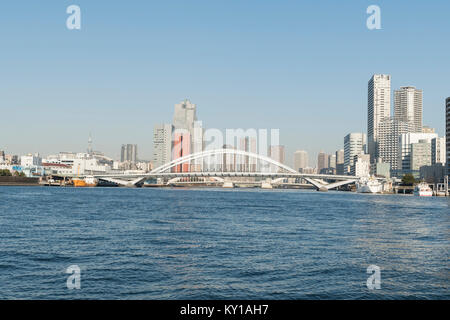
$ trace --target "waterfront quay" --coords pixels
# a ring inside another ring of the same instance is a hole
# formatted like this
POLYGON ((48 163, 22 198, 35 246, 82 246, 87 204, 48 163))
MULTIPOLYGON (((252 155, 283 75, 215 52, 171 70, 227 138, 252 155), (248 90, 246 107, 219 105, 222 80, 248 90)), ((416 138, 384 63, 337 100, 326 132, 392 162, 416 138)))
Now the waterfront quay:
MULTIPOLYGON (((138 185, 133 185, 133 187, 146 188, 174 189, 197 189, 201 188, 210 189, 214 188, 237 189, 263 189, 268 190, 272 189, 283 190, 294 190, 296 189, 325 191, 319 190, 312 184, 299 182, 294 179, 286 179, 278 180, 277 183, 271 184, 264 180, 241 178, 236 178, 225 183, 212 179, 203 178, 191 179, 184 178, 174 181, 158 182, 150 180, 144 182, 138 185)), ((0 177, 0 186, 35 186, 58 187, 94 188, 103 187, 129 188, 126 186, 99 179, 95 185, 81 187, 74 185, 72 177, 50 176, 37 178, 15 177, 0 177)), ((403 185, 400 183, 394 183, 390 189, 378 193, 383 194, 388 194, 411 195, 414 193, 415 185, 403 185)), ((444 184, 428 184, 433 191, 433 196, 448 196, 448 189, 446 190, 444 184)), ((342 187, 338 187, 332 190, 344 192, 357 192, 356 184, 350 184, 342 187)))

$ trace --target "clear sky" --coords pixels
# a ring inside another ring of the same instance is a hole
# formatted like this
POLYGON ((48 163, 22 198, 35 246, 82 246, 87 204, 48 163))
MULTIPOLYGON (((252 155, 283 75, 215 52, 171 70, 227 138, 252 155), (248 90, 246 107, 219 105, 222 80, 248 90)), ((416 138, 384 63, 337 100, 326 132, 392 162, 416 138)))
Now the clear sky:
POLYGON ((347 133, 367 131, 367 82, 373 73, 391 73, 393 90, 405 85, 413 85, 424 90, 424 124, 434 127, 444 136, 444 99, 450 95, 450 0, 422 1, 410 0, 368 1, 360 0, 286 1, 282 0, 126 1, 75 0, 31 1, 4 1, 0 11, 0 149, 17 154, 40 152, 44 155, 61 151, 86 151, 89 132, 93 134, 94 148, 117 158, 122 143, 138 143, 140 158, 151 159, 153 124, 172 121, 174 104, 186 98, 197 104, 198 117, 206 128, 279 128, 281 143, 287 146, 287 162, 291 165, 293 152, 297 149, 308 150, 312 160, 321 149, 330 153, 343 147, 343 138, 347 133), (66 25, 66 8, 73 3, 81 7, 81 30, 67 30, 66 25), (366 26, 366 8, 372 4, 380 5, 382 30, 368 30, 366 26))

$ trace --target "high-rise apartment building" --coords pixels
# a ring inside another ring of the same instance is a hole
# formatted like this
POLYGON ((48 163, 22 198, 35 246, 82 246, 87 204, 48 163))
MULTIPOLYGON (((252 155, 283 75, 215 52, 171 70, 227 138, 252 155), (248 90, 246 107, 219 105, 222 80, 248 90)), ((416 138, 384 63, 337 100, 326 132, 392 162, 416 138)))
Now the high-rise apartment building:
POLYGON ((324 153, 322 150, 318 155, 318 167, 317 167, 319 175, 321 172, 322 174, 324 169, 328 169, 329 155, 324 153))
POLYGON ((170 162, 171 161, 172 139, 172 124, 158 124, 154 126, 153 145, 153 163, 155 168, 156 168, 170 162))
POLYGON ((344 174, 350 173, 350 169, 353 165, 355 155, 364 154, 366 153, 367 136, 363 133, 351 133, 344 137, 344 174))
POLYGON ((446 115, 445 120, 446 118, 446 154, 447 162, 446 160, 447 168, 447 175, 449 175, 450 177, 450 97, 446 99, 446 115))
POLYGON ((307 168, 309 163, 309 156, 307 152, 303 150, 299 150, 294 153, 294 169, 299 172, 303 172, 303 169, 307 168))
POLYGON ((417 89, 411 86, 406 86, 394 91, 394 118, 401 121, 409 123, 411 132, 421 133, 423 126, 422 122, 423 102, 423 95, 422 90, 417 89))
POLYGON ((399 139, 400 135, 405 134, 410 132, 410 123, 401 121, 396 119, 387 118, 380 122, 378 129, 378 136, 377 149, 378 159, 385 163, 389 163, 391 172, 395 173, 399 168, 398 160, 399 146, 399 139))
POLYGON ((328 168, 333 169, 334 172, 336 169, 336 154, 331 154, 333 155, 329 155, 328 162, 328 168))
POLYGON ((345 154, 344 149, 339 149, 341 150, 336 151, 336 174, 339 175, 343 175, 345 174, 344 167, 344 156, 345 154))
POLYGON ((123 144, 121 148, 121 162, 125 162, 136 163, 137 161, 137 145, 135 144, 123 144))
POLYGON ((285 162, 285 146, 281 145, 276 145, 274 146, 270 146, 269 151, 269 157, 278 162, 284 164, 285 162))
MULTIPOLYGON (((257 172, 257 161, 254 157, 244 156, 239 155, 237 159, 238 163, 238 167, 239 171, 244 172, 257 172)), ((244 136, 239 138, 239 150, 247 152, 257 154, 257 141, 256 137, 244 136)))
MULTIPOLYGON (((222 156, 222 170, 225 172, 236 172, 236 168, 237 156, 236 154, 228 154, 224 153, 222 156)), ((237 149, 231 145, 223 145, 222 149, 237 149)))
POLYGON ((377 152, 378 125, 381 121, 390 116, 391 102, 391 75, 376 74, 368 81, 368 132, 367 130, 368 138, 368 152, 371 157, 371 162, 374 163, 377 157, 378 157, 377 152))

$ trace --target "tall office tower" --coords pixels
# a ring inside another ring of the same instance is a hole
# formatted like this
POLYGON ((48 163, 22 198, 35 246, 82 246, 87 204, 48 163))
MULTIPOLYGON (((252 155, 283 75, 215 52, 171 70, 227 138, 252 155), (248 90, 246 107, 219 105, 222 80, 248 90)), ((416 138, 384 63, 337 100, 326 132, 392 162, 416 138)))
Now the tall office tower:
POLYGON ((172 133, 172 124, 158 124, 154 126, 153 145, 153 163, 155 168, 156 168, 170 162, 171 160, 171 155, 172 133))
MULTIPOLYGON (((174 160, 188 155, 194 152, 199 152, 203 145, 199 143, 199 139, 203 140, 203 131, 201 128, 201 122, 197 124, 196 105, 191 103, 189 100, 185 99, 184 101, 178 104, 175 104, 173 122, 172 145, 172 160, 174 160)), ((188 163, 174 167, 173 171, 178 172, 187 172, 191 169, 188 163)), ((198 166, 198 162, 193 162, 194 167, 198 166)))
POLYGON ((391 75, 385 75, 377 74, 372 77, 368 83, 368 152, 371 157, 371 161, 373 164, 378 156, 377 153, 378 124, 385 118, 390 117, 391 101, 391 75))
POLYGON ((351 133, 344 137, 344 174, 350 173, 350 169, 353 165, 354 157, 357 155, 366 153, 367 136, 363 133, 351 133))
POLYGON ((396 119, 387 118, 379 123, 378 130, 379 128, 378 135, 377 149, 378 159, 381 159, 383 163, 388 163, 390 166, 390 171, 395 174, 399 167, 398 161, 399 143, 399 139, 400 135, 405 134, 410 132, 410 123, 401 121, 396 119))
POLYGON ((331 156, 330 154, 328 161, 329 159, 328 164, 328 168, 333 169, 335 172, 336 168, 336 154, 332 154, 331 156))
POLYGON ((274 146, 270 146, 269 151, 269 157, 278 162, 284 164, 285 160, 285 146, 281 145, 276 145, 274 146))
MULTIPOLYGON (((235 154, 225 154, 225 152, 222 156, 222 171, 227 172, 236 172, 236 159, 237 155, 235 154)), ((237 149, 231 145, 223 145, 223 149, 237 149)))
POLYGON ((294 169, 299 172, 303 172, 303 168, 304 169, 308 167, 309 160, 309 156, 307 152, 303 150, 299 150, 294 153, 294 169))
POLYGON ((184 101, 178 104, 175 104, 173 123, 174 129, 186 129, 191 130, 194 126, 194 122, 197 121, 196 112, 196 105, 191 103, 187 98, 184 101))
POLYGON ((414 171, 419 171, 421 167, 427 166, 431 166, 432 162, 431 155, 431 143, 427 142, 429 141, 425 139, 421 140, 419 140, 419 142, 411 144, 411 170, 414 171))
POLYGON ((123 144, 121 148, 121 162, 126 162, 136 163, 137 161, 137 145, 135 144, 123 144))
POLYGON ((322 151, 321 151, 318 156, 318 173, 320 174, 324 169, 328 169, 329 155, 326 154, 322 151))
POLYGON ((431 141, 432 164, 433 165, 439 163, 443 164, 445 167, 446 161, 446 138, 444 137, 436 137, 438 138, 433 138, 431 141))
POLYGON ((446 156, 447 160, 446 162, 447 168, 447 172, 446 174, 450 176, 450 97, 446 99, 446 146, 446 156))
POLYGON ((398 170, 397 177, 401 177, 403 175, 411 172, 411 145, 415 143, 419 143, 420 140, 426 140, 426 142, 431 144, 432 140, 439 136, 435 133, 407 133, 405 134, 401 134, 399 138, 398 157, 397 163, 398 165, 398 170))
POLYGON ((336 174, 339 175, 344 175, 344 156, 345 154, 344 149, 339 149, 341 150, 336 151, 335 155, 336 157, 336 174))
POLYGON ((394 91, 394 118, 401 121, 410 123, 411 132, 422 132, 422 128, 423 126, 422 121, 423 99, 423 95, 422 90, 417 89, 411 86, 406 86, 394 91))
POLYGON ((122 145, 121 148, 121 152, 120 161, 123 162, 125 161, 126 155, 126 145, 122 145))
MULTIPOLYGON (((238 156, 237 161, 238 161, 237 165, 238 171, 243 172, 256 172, 257 170, 256 165, 257 167, 257 161, 255 158, 247 156, 238 156)), ((247 152, 257 154, 257 141, 256 137, 245 136, 239 139, 239 150, 247 152)))

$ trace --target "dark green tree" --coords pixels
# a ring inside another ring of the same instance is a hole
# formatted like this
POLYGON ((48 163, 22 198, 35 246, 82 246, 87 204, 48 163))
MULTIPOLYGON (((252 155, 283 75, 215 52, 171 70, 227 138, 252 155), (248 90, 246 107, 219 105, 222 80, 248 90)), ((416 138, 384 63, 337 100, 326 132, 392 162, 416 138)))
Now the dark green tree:
POLYGON ((402 184, 407 186, 411 186, 415 184, 413 183, 416 183, 416 180, 412 174, 405 174, 402 178, 402 184))
POLYGON ((12 176, 11 172, 7 169, 1 169, 0 172, 0 176, 12 176))

